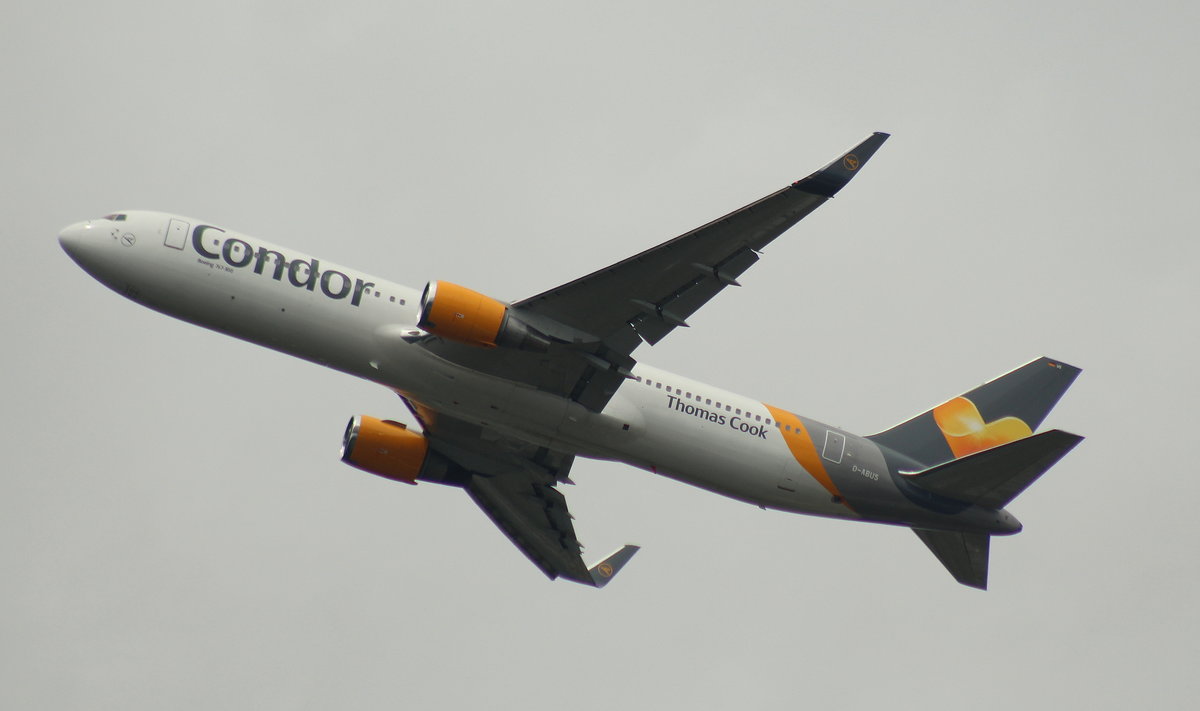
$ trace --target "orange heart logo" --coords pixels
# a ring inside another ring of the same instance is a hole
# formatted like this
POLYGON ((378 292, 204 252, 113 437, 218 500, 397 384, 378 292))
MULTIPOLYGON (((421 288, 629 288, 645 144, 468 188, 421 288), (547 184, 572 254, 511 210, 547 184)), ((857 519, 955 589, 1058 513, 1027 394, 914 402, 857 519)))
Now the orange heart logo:
POLYGON ((1026 423, 1018 418, 1009 416, 1001 418, 989 423, 985 423, 975 404, 966 398, 958 397, 937 407, 933 411, 934 418, 956 458, 961 457, 1030 436, 1033 432, 1026 423))

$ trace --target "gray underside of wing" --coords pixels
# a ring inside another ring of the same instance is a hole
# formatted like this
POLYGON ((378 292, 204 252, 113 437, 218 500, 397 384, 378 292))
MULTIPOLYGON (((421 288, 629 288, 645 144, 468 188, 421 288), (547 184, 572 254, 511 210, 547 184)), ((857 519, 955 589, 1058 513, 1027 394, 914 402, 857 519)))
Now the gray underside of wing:
POLYGON ((521 382, 573 400, 594 411, 601 410, 625 379, 636 361, 630 355, 643 342, 658 343, 724 288, 737 283, 737 279, 758 260, 762 249, 842 189, 889 136, 877 132, 812 175, 697 229, 579 279, 513 304, 510 309, 525 323, 551 336, 555 343, 545 354, 498 348, 482 349, 432 338, 424 346, 445 359, 491 375, 521 382))
POLYGON ((454 483, 460 483, 472 499, 522 552, 550 578, 561 577, 591 585, 597 585, 581 557, 581 545, 576 536, 565 497, 556 487, 567 479, 574 457, 498 434, 481 426, 428 409, 405 398, 405 402, 420 422, 432 449, 457 466, 454 483))
POLYGON ((539 481, 527 475, 508 474, 494 477, 474 475, 465 487, 475 502, 525 555, 551 579, 560 577, 591 584, 589 572, 581 557, 581 545, 575 535, 564 496, 555 488, 553 482, 539 481))
POLYGON ((653 345, 670 333, 724 288, 732 284, 759 259, 759 250, 827 199, 790 186, 751 205, 675 239, 612 266, 514 305, 516 310, 536 324, 536 316, 565 324, 602 340, 632 350, 642 341, 653 345))
POLYGON ((628 354, 642 340, 654 345, 677 327, 687 324, 685 320, 754 264, 767 245, 838 192, 885 141, 888 135, 876 133, 810 176, 701 227, 599 271, 515 304, 513 308, 536 324, 534 314, 591 335, 628 354))

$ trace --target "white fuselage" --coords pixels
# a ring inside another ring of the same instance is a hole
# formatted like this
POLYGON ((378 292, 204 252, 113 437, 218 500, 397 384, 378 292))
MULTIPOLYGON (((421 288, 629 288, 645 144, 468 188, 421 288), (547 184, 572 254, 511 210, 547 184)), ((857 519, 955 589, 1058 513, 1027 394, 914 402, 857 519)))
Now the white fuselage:
POLYGON ((888 469, 878 448, 868 440, 807 420, 767 407, 764 403, 640 363, 600 413, 593 412, 572 401, 523 384, 486 375, 442 359, 412 341, 424 335, 417 327, 419 291, 250 237, 168 214, 130 211, 115 219, 94 220, 67 228, 59 238, 66 250, 85 270, 116 291, 160 312, 384 385, 425 407, 487 426, 505 434, 564 453, 623 462, 760 506, 827 516, 856 517, 856 512, 843 504, 824 469, 815 473, 810 457, 822 458, 830 468, 852 462, 867 484, 878 486, 881 499, 893 494, 880 475, 888 469))

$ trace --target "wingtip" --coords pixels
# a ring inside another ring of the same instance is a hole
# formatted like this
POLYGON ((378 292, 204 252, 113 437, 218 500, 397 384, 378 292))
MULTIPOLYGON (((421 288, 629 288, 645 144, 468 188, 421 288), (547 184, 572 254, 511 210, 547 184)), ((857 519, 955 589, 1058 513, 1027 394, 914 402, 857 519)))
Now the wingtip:
POLYGON ((793 184, 795 188, 817 195, 828 198, 832 197, 850 182, 850 181, 890 136, 889 133, 875 132, 820 170, 793 184))
POLYGON ((610 582, 616 575, 640 549, 638 545, 627 544, 590 568, 589 573, 594 587, 602 588, 610 582))

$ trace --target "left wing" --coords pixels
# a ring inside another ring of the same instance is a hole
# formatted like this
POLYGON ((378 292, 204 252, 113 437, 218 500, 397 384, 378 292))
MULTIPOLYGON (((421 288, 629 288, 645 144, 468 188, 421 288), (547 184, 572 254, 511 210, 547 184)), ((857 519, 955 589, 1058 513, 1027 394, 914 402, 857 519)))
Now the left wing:
POLYGON ((455 464, 457 468, 449 482, 461 484, 473 500, 526 556, 552 580, 558 577, 602 588, 638 550, 638 546, 627 545, 590 568, 582 560, 580 543, 576 537, 565 497, 556 486, 566 481, 574 457, 504 436, 476 425, 429 410, 405 399, 424 429, 431 448, 455 464))
POLYGON ((477 371, 528 384, 574 401, 600 412, 636 364, 631 354, 642 341, 654 345, 676 328, 687 325, 685 320, 755 263, 764 247, 833 196, 852 179, 889 136, 877 132, 815 173, 755 202, 692 231, 594 273, 511 305, 511 312, 523 322, 551 338, 547 352, 532 352, 506 348, 484 349, 437 338, 427 340, 423 345, 443 358, 477 371))
POLYGON ((606 268, 513 305, 514 310, 536 327, 541 317, 588 334, 626 356, 643 340, 653 346, 700 308, 756 262, 763 248, 841 190, 890 135, 876 132, 817 172, 753 203, 683 235, 606 268))

